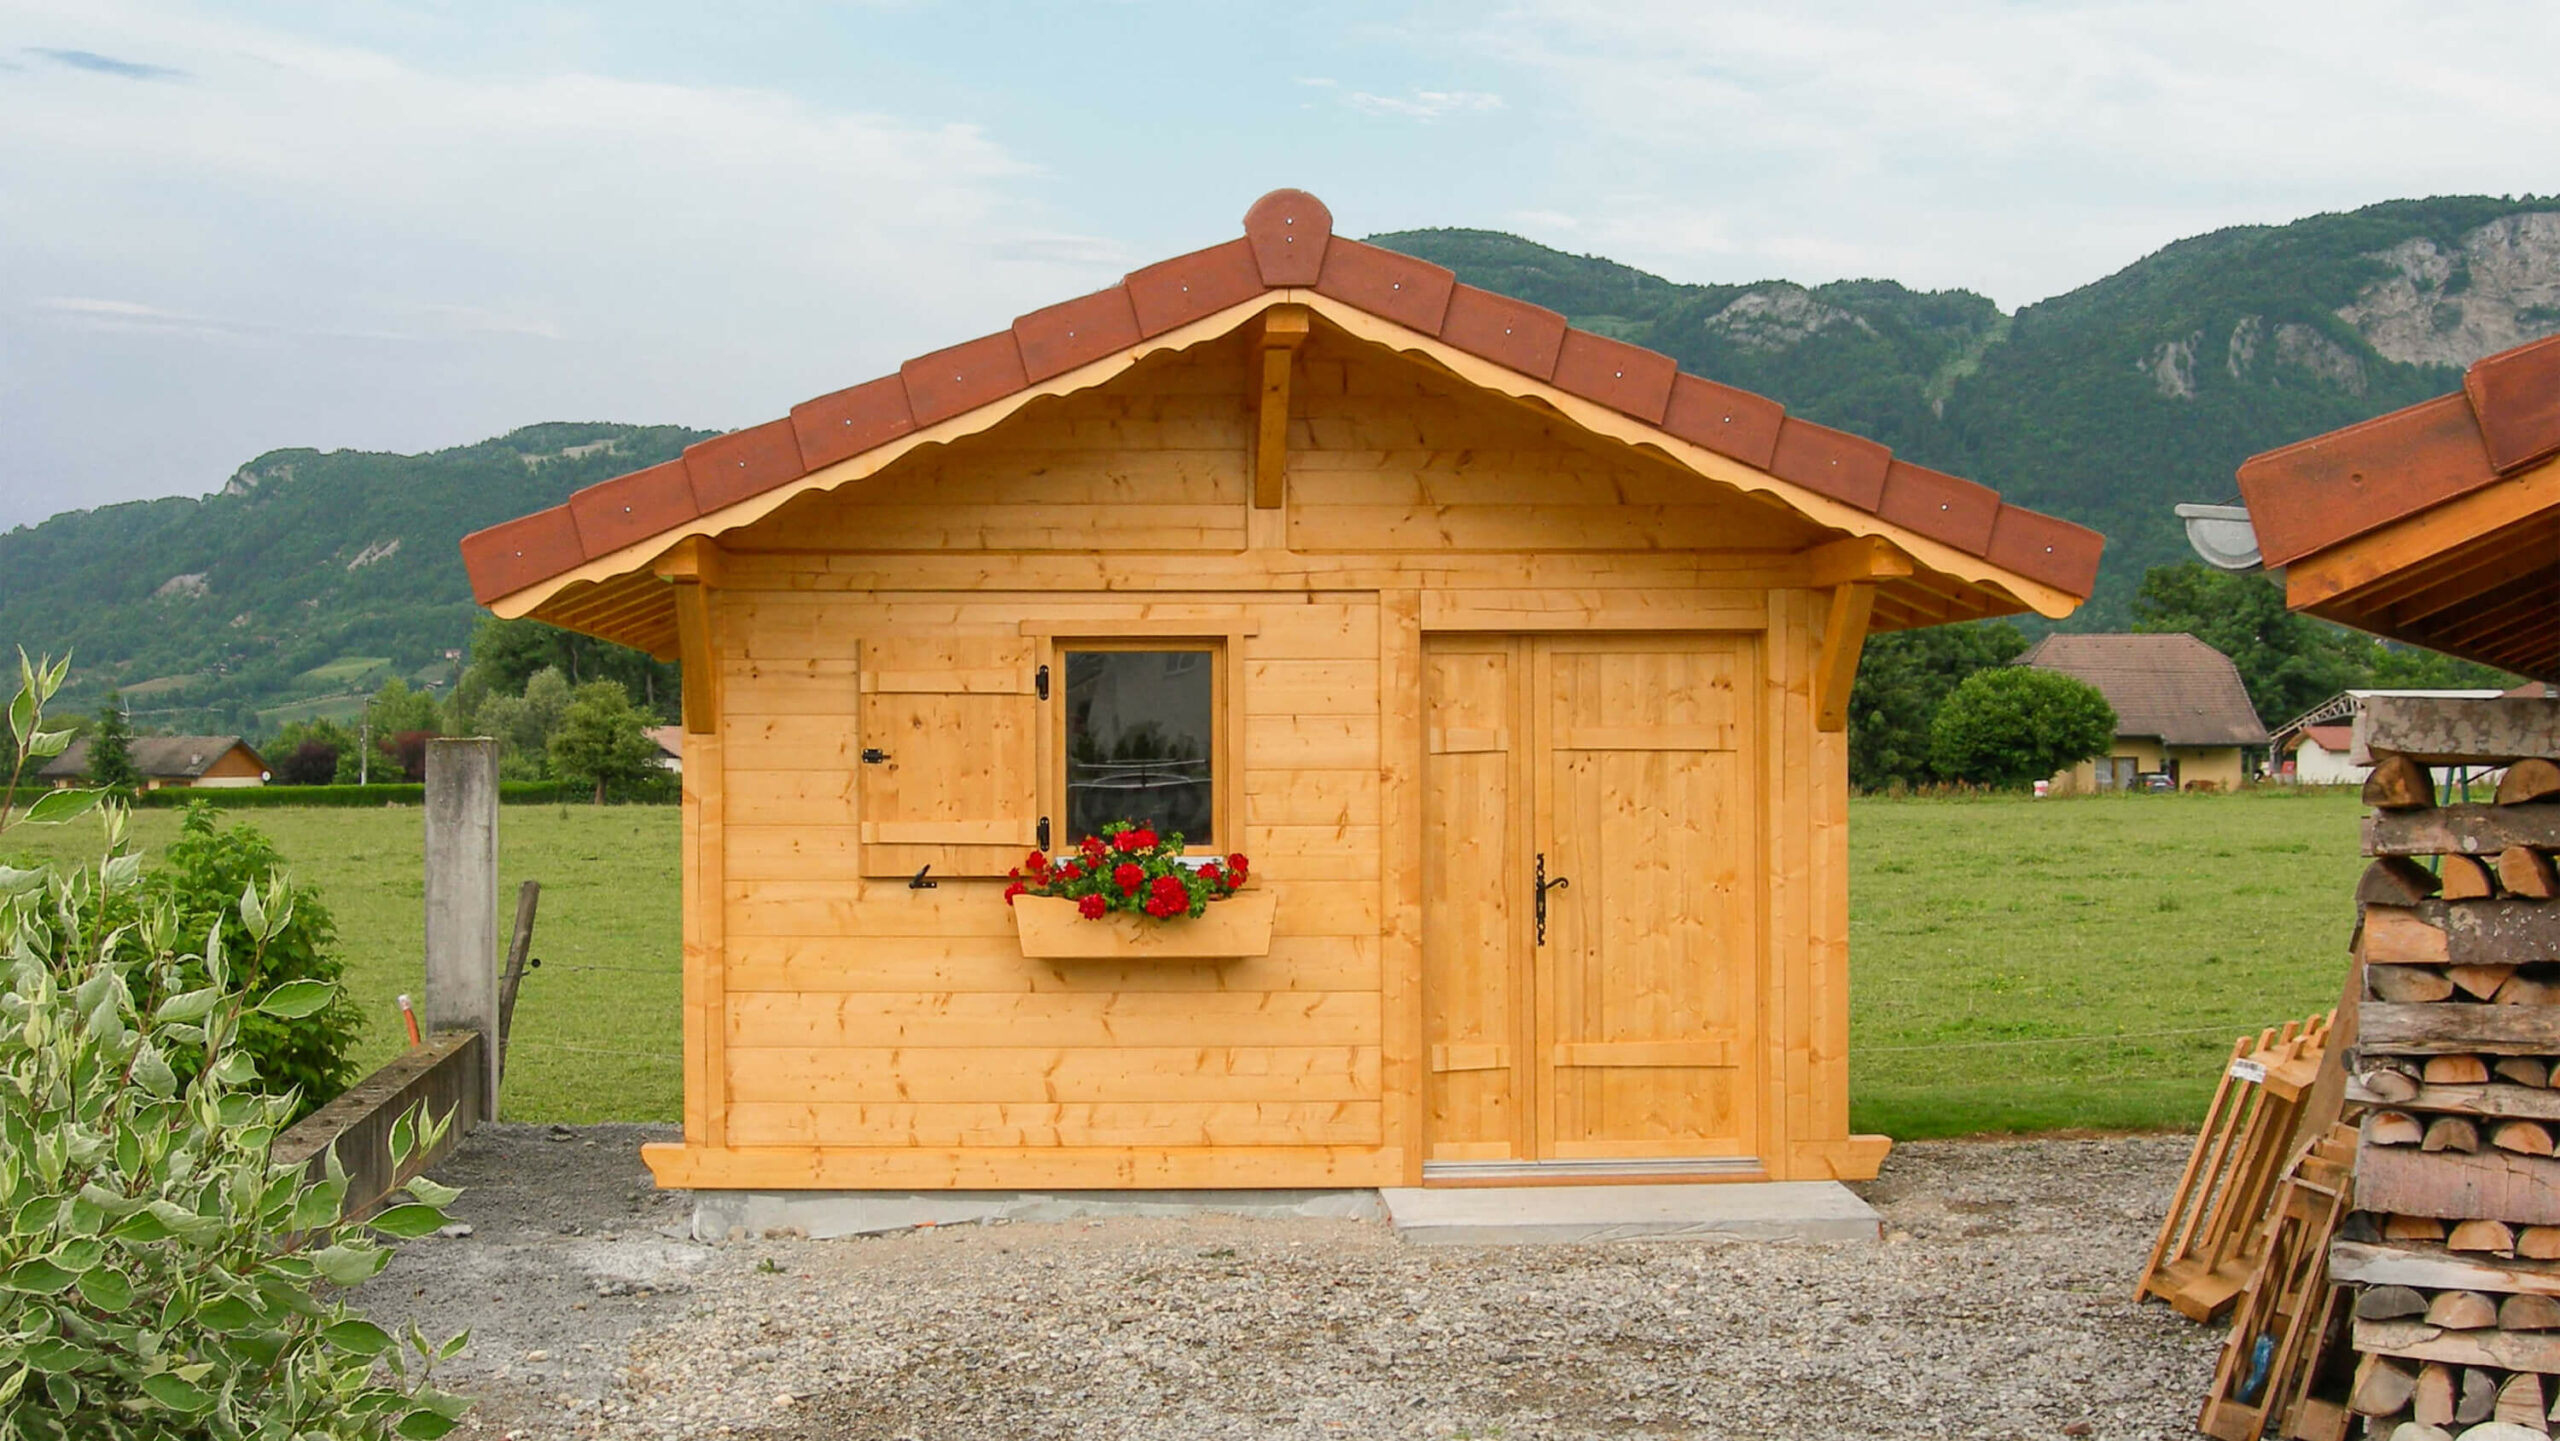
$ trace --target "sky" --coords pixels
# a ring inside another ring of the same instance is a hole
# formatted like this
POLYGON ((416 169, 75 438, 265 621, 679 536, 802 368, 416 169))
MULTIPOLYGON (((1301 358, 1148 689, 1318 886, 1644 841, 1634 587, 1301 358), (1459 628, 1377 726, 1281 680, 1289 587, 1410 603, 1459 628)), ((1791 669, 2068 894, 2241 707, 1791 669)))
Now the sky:
POLYGON ((2077 288, 2187 235, 2423 194, 2560 192, 2559 7, 2542 0, 2111 0, 1794 0, 1477 0, 1473 3, 771 3, 141 3, 137 0, 0 0, 0 528, 121 500, 216 490, 239 464, 276 447, 433 450, 549 419, 747 425, 1165 257, 1233 237, 1255 196, 1292 185, 1323 197, 1347 235, 1437 225, 1495 228, 1695 283, 1875 277, 1985 293, 2009 308, 2077 288))

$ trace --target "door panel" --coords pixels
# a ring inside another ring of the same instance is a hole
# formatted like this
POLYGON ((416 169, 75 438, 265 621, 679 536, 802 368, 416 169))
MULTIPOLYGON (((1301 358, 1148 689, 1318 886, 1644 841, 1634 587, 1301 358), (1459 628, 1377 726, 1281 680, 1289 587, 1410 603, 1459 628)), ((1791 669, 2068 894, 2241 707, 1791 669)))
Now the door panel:
POLYGON ((1499 640, 1430 648, 1425 657, 1426 761, 1424 820, 1424 1015, 1429 1160, 1512 1160, 1524 1155, 1520 972, 1514 878, 1519 866, 1518 758, 1513 743, 1520 710, 1519 664, 1514 644, 1499 640))
POLYGON ((1747 1085, 1756 909, 1752 892, 1754 813, 1736 733, 1743 715, 1735 691, 1747 655, 1734 640, 1627 639, 1540 641, 1535 671, 1540 825, 1550 875, 1569 880, 1571 889, 1551 893, 1549 942, 1540 953, 1539 1043, 1550 1071, 1543 1112, 1546 1153, 1561 1158, 1751 1154, 1755 1135, 1747 1085))
POLYGON ((1755 1153, 1757 853, 1746 693, 1755 660, 1749 639, 1698 637, 1507 638, 1434 636, 1426 647, 1425 1012, 1429 1160, 1447 1162, 1743 1157, 1755 1153), (1543 944, 1535 931, 1537 860, 1567 885, 1549 891, 1543 944))

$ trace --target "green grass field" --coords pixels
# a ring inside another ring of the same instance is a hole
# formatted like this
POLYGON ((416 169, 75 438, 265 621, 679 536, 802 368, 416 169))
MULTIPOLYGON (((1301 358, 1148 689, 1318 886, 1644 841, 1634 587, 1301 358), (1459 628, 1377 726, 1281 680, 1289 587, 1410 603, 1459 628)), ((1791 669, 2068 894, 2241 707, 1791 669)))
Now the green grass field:
MULTIPOLYGON (((1852 1073, 1856 1128, 1910 1138, 1999 1130, 2188 1127, 2199 1117, 2234 1035, 2333 1005, 2343 979, 2360 807, 2352 793, 2031 800, 1863 800, 1852 803, 1852 1073)), ((526 875, 545 884, 535 952, 544 962, 521 993, 505 1108, 511 1120, 673 1120, 680 1113, 678 815, 674 807, 511 807, 502 812, 502 872, 507 894, 526 875)), ((421 812, 390 809, 244 812, 273 838, 338 916, 353 992, 371 1024, 361 1060, 368 1068, 402 1047, 394 997, 419 983, 421 812)), ((83 823, 60 831, 13 830, 0 850, 76 856, 96 834, 83 823)), ((155 848, 175 833, 174 812, 137 813, 138 838, 155 848)))

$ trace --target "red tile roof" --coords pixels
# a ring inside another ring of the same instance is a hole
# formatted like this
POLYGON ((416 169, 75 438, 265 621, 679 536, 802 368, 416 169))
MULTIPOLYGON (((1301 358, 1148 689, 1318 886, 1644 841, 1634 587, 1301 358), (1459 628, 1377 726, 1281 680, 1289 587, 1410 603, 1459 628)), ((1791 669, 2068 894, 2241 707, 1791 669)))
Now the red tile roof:
POLYGON ((1119 286, 1020 317, 1010 329, 916 358, 888 376, 803 403, 788 416, 696 444, 679 460, 585 488, 567 503, 468 535, 461 547, 477 600, 487 603, 883 444, 1272 290, 1302 287, 1451 345, 2072 595, 2088 596, 2104 539, 2091 530, 2004 503, 1984 487, 1895 459, 1884 446, 1787 415, 1778 403, 1680 372, 1672 358, 1569 326, 1556 312, 1463 284, 1442 267, 1334 234, 1329 209, 1305 192, 1280 189, 1258 200, 1245 217, 1245 236, 1130 273, 1119 286))
POLYGON ((2468 369, 2463 390, 2251 458, 2238 469, 2239 484, 2267 565, 2278 567, 2481 487, 2560 454, 2560 336, 2553 336, 2484 358, 2468 369))

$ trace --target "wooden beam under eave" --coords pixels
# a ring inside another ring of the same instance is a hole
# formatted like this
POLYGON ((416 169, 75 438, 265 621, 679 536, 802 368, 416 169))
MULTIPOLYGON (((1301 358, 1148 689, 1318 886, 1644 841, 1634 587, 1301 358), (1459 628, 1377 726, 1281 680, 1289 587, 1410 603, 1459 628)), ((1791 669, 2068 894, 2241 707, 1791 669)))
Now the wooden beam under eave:
POLYGON ((2289 561, 2284 568, 2288 606, 2299 611, 2371 586, 2501 530, 2560 510, 2560 460, 2552 460, 2324 549, 2289 561))
POLYGON ((1846 727, 1851 692, 1875 600, 1875 585, 1855 582, 1834 588, 1816 671, 1816 722, 1818 730, 1837 733, 1846 727))
POLYGON ((1803 553, 1809 568, 1812 586, 1827 589, 1850 583, 1909 577, 1919 570, 1915 559, 1888 540, 1873 536, 1853 536, 1811 548, 1803 553))
POLYGON ((718 733, 720 666, 712 644, 709 586, 688 581, 675 584, 679 663, 681 668, 683 725, 690 734, 714 734, 718 733))
POLYGON ((1311 313, 1304 305, 1282 304, 1263 313, 1252 340, 1258 363, 1252 370, 1256 410, 1254 457, 1253 506, 1258 509, 1278 509, 1284 505, 1288 429, 1295 354, 1311 333, 1311 313))

